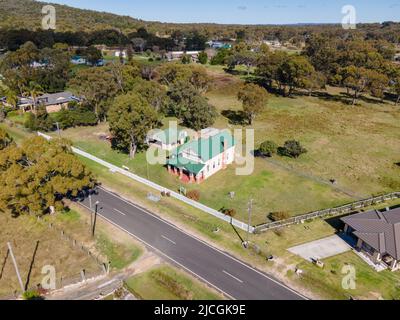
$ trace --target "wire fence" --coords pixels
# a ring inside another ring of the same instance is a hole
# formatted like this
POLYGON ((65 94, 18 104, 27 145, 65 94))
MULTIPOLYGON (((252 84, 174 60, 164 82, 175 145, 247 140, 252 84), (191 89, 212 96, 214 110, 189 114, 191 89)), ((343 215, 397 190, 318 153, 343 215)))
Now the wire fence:
POLYGON ((374 205, 382 203, 399 198, 400 198, 400 192, 394 192, 392 193, 363 200, 362 200, 338 207, 322 210, 317 211, 302 215, 291 218, 285 220, 272 222, 256 226, 254 232, 258 233, 291 225, 302 223, 306 221, 318 218, 322 218, 328 216, 335 216, 350 213, 356 210, 368 207, 374 205))
POLYGON ((63 229, 55 225, 54 223, 45 221, 42 217, 38 216, 37 219, 39 223, 46 224, 48 228, 58 233, 59 233, 61 239, 68 243, 71 247, 77 250, 81 251, 94 260, 101 269, 103 273, 109 273, 109 261, 105 261, 105 259, 100 255, 87 246, 82 242, 80 242, 70 235, 63 229))
MULTIPOLYGON (((61 228, 55 225, 54 223, 47 221, 42 217, 38 216, 37 218, 37 222, 48 227, 50 230, 59 234, 61 240, 65 241, 71 248, 82 252, 94 261, 98 266, 98 270, 94 271, 93 270, 89 271, 83 269, 78 273, 65 276, 61 275, 57 275, 55 281, 55 290, 59 290, 71 286, 79 285, 91 280, 107 276, 110 271, 110 263, 82 242, 80 242, 66 232, 61 228)), ((20 297, 21 292, 17 290, 12 294, 0 297, 0 300, 14 300, 20 297)), ((32 291, 41 290, 40 284, 28 287, 27 291, 32 291)))

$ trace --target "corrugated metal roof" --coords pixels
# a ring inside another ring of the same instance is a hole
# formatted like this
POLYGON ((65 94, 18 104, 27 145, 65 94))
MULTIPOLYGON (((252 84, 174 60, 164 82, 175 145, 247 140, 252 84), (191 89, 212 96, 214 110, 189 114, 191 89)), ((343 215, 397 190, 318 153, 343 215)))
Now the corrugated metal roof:
POLYGON ((220 154, 224 152, 224 150, 229 149, 236 144, 233 136, 227 131, 223 131, 207 139, 202 139, 194 140, 178 148, 177 153, 180 154, 187 152, 191 154, 198 155, 200 159, 204 162, 214 158, 220 154))
POLYGON ((340 219, 354 230, 354 235, 361 239, 381 254, 389 254, 395 259, 400 260, 400 207, 392 210, 383 212, 377 211, 369 211, 371 212, 357 214, 340 219))

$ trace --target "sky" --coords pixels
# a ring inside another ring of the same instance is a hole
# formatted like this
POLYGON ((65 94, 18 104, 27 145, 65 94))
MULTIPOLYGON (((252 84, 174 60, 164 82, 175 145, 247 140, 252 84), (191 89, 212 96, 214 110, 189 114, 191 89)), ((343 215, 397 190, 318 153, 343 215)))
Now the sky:
POLYGON ((186 22, 197 23, 206 22, 236 24, 284 24, 307 23, 341 23, 343 18, 342 9, 344 5, 353 5, 356 10, 357 22, 369 22, 400 21, 400 0, 270 0, 161 0, 45 0, 50 2, 69 5, 75 7, 115 13, 151 21, 186 23, 186 22))

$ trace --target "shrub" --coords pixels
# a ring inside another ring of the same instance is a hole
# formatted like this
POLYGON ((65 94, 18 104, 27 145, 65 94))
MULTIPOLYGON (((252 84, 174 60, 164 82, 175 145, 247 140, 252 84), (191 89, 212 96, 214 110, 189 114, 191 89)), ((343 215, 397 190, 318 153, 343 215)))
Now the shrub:
POLYGON ((208 56, 206 52, 203 51, 202 53, 201 51, 198 58, 200 63, 204 65, 207 64, 208 60, 208 56))
POLYGON ((160 271, 153 271, 151 274, 152 277, 157 283, 170 291, 181 300, 193 300, 193 293, 188 290, 181 284, 175 279, 171 276, 160 271))
POLYGON ((98 121, 97 117, 94 112, 84 108, 77 108, 75 109, 63 109, 57 113, 53 114, 54 119, 59 123, 61 129, 65 129, 78 126, 93 126, 97 125, 98 121))
POLYGON ((26 300, 38 300, 42 299, 40 293, 38 291, 34 290, 30 290, 23 293, 23 299, 26 300))
POLYGON ((192 190, 187 192, 187 197, 192 200, 197 201, 201 200, 200 199, 200 191, 196 190, 192 190))
POLYGON ((306 149, 301 146, 300 142, 293 140, 289 141, 286 141, 283 147, 278 148, 278 153, 282 156, 286 156, 292 158, 296 158, 301 157, 299 156, 308 152, 306 149))
POLYGON ((262 156, 271 157, 275 154, 277 153, 278 146, 272 141, 266 141, 262 143, 259 148, 259 152, 262 156))
POLYGON ((274 232, 275 235, 279 237, 281 237, 285 234, 284 233, 283 229, 275 229, 274 232))
POLYGON ((270 214, 270 219, 274 221, 280 221, 285 220, 290 218, 290 217, 289 213, 282 211, 278 212, 274 212, 270 214))
POLYGON ((233 218, 234 217, 236 216, 236 210, 234 209, 228 209, 224 208, 220 211, 222 211, 222 213, 228 216, 233 218))

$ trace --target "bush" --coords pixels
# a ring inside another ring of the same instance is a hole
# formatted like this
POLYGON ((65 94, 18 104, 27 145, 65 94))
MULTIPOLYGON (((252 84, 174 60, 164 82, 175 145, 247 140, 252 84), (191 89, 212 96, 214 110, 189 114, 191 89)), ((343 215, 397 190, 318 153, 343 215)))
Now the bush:
POLYGON ((65 129, 78 126, 93 126, 97 125, 98 121, 97 117, 94 112, 91 111, 84 108, 79 108, 75 109, 68 109, 70 110, 63 109, 57 113, 53 115, 55 121, 59 123, 61 129, 65 129))
POLYGON ((283 147, 278 148, 278 153, 282 156, 286 156, 292 158, 296 158, 301 157, 299 156, 308 152, 306 149, 301 146, 300 142, 293 140, 289 141, 286 141, 283 147))
POLYGON ((192 190, 188 192, 187 193, 187 197, 192 200, 197 201, 201 200, 200 199, 200 191, 196 190, 192 190))
POLYGON ((273 155, 277 153, 278 146, 272 141, 265 141, 260 145, 259 150, 260 155, 268 157, 272 157, 273 155))
POLYGON ((199 63, 203 64, 203 65, 207 64, 208 60, 208 56, 206 52, 202 51, 204 52, 200 52, 198 59, 199 59, 199 63))
POLYGON ((42 298, 39 292, 35 290, 31 290, 23 293, 23 299, 26 300, 41 300, 42 298))
POLYGON ((54 124, 53 120, 49 114, 47 112, 46 107, 42 106, 38 106, 36 114, 31 113, 33 112, 28 113, 27 117, 24 123, 25 128, 26 128, 32 131, 38 131, 38 130, 47 132, 52 130, 54 128, 54 124))
POLYGON ((32 114, 34 113, 28 113, 28 114, 24 123, 24 127, 32 131, 38 130, 37 129, 36 119, 35 116, 32 114))
POLYGON ((270 219, 274 221, 280 221, 289 219, 290 217, 289 213, 282 211, 278 212, 274 212, 270 214, 270 219))
POLYGON ((236 216, 236 210, 234 209, 228 209, 224 208, 220 211, 222 211, 222 213, 228 216, 233 218, 234 217, 236 216))

